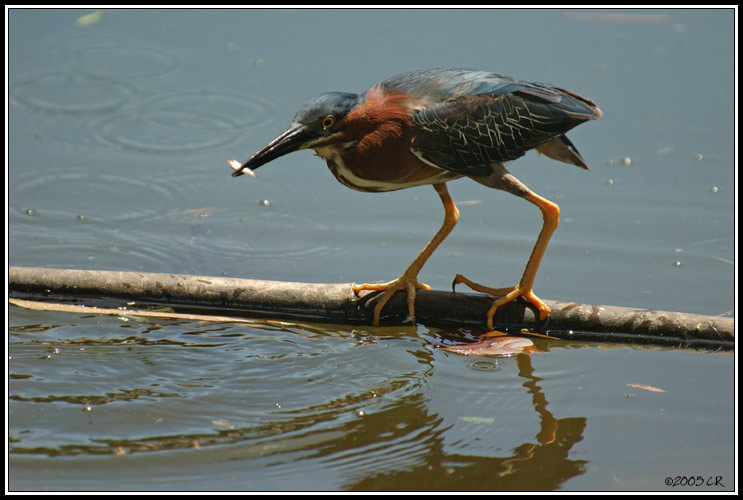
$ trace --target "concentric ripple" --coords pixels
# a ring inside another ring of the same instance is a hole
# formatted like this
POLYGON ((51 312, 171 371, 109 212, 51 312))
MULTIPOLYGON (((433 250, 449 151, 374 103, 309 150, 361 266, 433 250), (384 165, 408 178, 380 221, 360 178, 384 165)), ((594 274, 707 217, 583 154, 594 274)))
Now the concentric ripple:
POLYGON ((271 119, 271 106, 268 101, 249 94, 236 94, 203 91, 195 92, 162 94, 151 97, 139 103, 129 112, 111 116, 97 128, 97 140, 105 145, 112 145, 124 150, 163 155, 194 153, 218 149, 236 140, 244 134, 247 129, 258 126, 265 126, 271 119))
POLYGON ((48 39, 47 43, 50 47, 46 55, 52 61, 83 73, 125 80, 140 80, 166 77, 176 72, 181 56, 170 48, 141 44, 111 35, 75 33, 48 39))
POLYGON ((181 200, 194 196, 198 191, 198 187, 189 183, 181 182, 174 183, 166 177, 153 176, 146 177, 127 175, 127 172, 97 173, 91 174, 89 170, 81 169, 46 172, 42 174, 31 172, 22 172, 12 178, 12 188, 9 193, 9 217, 28 217, 28 210, 32 210, 46 220, 61 221, 73 221, 81 215, 88 221, 126 222, 147 219, 164 212, 179 204, 181 200), (136 193, 136 200, 147 199, 147 203, 132 202, 132 193, 136 193))
POLYGON ((273 279, 289 268, 302 269, 304 280, 315 271, 320 274, 314 278, 320 281, 333 279, 333 274, 320 271, 325 265, 347 250, 328 237, 337 231, 337 224, 332 220, 310 213, 297 213, 285 211, 275 211, 248 217, 240 217, 246 223, 236 225, 234 221, 235 212, 220 213, 206 219, 194 219, 188 223, 193 236, 186 247, 172 249, 182 255, 188 254, 193 261, 202 263, 207 271, 214 266, 230 275, 262 279, 273 279), (310 266, 313 262, 322 264, 316 267, 310 266))
POLYGON ((12 104, 18 103, 47 113, 66 113, 75 114, 111 112, 121 107, 135 95, 136 91, 133 85, 110 77, 75 73, 71 73, 65 70, 58 70, 25 75, 11 85, 9 95, 12 104))

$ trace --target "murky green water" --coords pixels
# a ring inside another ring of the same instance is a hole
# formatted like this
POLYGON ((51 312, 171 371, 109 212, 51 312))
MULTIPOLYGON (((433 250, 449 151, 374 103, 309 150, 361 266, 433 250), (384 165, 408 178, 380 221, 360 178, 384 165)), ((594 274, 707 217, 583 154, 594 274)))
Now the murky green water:
MULTIPOLYGON (((386 194, 359 194, 339 185, 311 153, 296 153, 260 170, 258 179, 231 179, 227 159, 245 159, 284 129, 297 107, 308 98, 328 90, 361 91, 394 74, 420 67, 469 66, 563 86, 598 101, 605 116, 568 134, 592 167, 590 173, 529 153, 510 170, 539 194, 561 204, 562 218, 534 285, 542 298, 734 316, 734 12, 722 10, 610 11, 638 16, 585 16, 588 11, 112 10, 81 24, 75 21, 92 10, 11 10, 9 14, 8 265, 185 273, 308 282, 370 282, 396 278, 441 224, 439 199, 428 186, 386 194)), ((298 323, 242 325, 39 312, 8 306, 9 490, 609 490, 728 491, 734 487, 735 357, 731 354, 536 340, 540 352, 505 358, 462 356, 437 348, 462 336, 422 325, 379 328, 298 323)), ((449 184, 462 215, 457 228, 423 269, 421 281, 446 290, 457 272, 497 287, 517 283, 542 221, 530 204, 464 179, 449 184)))

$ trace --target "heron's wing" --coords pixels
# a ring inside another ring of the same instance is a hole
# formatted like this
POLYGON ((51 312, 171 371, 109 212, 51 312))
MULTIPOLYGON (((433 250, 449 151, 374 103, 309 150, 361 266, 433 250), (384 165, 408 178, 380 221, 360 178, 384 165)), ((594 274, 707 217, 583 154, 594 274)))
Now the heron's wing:
POLYGON ((488 175, 491 163, 509 161, 521 157, 529 150, 535 148, 552 158, 586 167, 580 155, 564 133, 581 123, 601 116, 601 111, 593 102, 570 92, 543 84, 531 84, 505 93, 488 92, 471 95, 461 95, 446 101, 417 110, 411 118, 420 130, 411 147, 413 153, 427 163, 464 175, 488 175))

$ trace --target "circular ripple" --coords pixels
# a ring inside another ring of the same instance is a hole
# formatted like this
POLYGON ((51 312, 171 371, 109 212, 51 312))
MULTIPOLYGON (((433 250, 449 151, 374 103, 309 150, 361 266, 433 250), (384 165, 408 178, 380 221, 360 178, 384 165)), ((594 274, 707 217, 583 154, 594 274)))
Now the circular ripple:
POLYGON ((80 169, 45 173, 23 173, 14 178, 9 196, 9 215, 13 217, 28 217, 27 210, 33 209, 37 215, 45 220, 64 221, 76 221, 81 214, 86 222, 106 221, 119 222, 139 220, 166 212, 181 203, 185 199, 191 199, 198 194, 198 185, 184 182, 173 183, 168 177, 136 177, 115 173, 94 173, 80 169))
POLYGON ((153 245, 152 241, 122 237, 120 242, 106 233, 94 235, 88 234, 82 235, 78 232, 66 234, 55 238, 44 236, 37 239, 36 245, 28 246, 18 255, 10 254, 15 265, 24 265, 35 266, 42 262, 52 267, 78 269, 96 269, 107 270, 116 269, 139 270, 147 272, 170 271, 167 263, 172 262, 173 254, 163 245, 153 245))
POLYGON ((249 94, 213 93, 203 92, 164 94, 152 97, 139 104, 136 111, 125 114, 117 114, 97 128, 97 139, 125 150, 167 155, 200 152, 221 148, 242 136, 246 129, 267 124, 272 118, 270 102, 249 94))
POLYGON ((142 45, 112 36, 85 34, 74 34, 69 36, 51 38, 46 42, 52 47, 46 55, 56 64, 62 63, 67 67, 71 67, 87 74, 99 75, 126 80, 135 80, 159 78, 175 73, 181 56, 169 49, 148 45, 142 45))
POLYGON ((19 103, 43 111, 51 113, 103 113, 118 109, 133 97, 136 92, 134 87, 127 83, 103 76, 80 74, 75 74, 62 70, 22 76, 20 80, 11 85, 9 96, 12 103, 19 103))
MULTIPOLYGON (((314 272, 308 268, 310 262, 326 262, 335 258, 347 250, 327 236, 337 232, 337 225, 335 221, 306 212, 296 213, 272 210, 265 213, 246 216, 240 213, 236 224, 234 213, 225 215, 222 220, 209 222, 204 226, 210 229, 208 237, 192 239, 189 246, 192 253, 202 256, 204 262, 219 262, 222 269, 232 274, 269 279, 269 277, 287 273, 287 269, 300 268, 309 273, 314 272)), ((326 268, 324 263, 317 268, 326 268)), ((327 278, 328 272, 321 272, 327 278)))

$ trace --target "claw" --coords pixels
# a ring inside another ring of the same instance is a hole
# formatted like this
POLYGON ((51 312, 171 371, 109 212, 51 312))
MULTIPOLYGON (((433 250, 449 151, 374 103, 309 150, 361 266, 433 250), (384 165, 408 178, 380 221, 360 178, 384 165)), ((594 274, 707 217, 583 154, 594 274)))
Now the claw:
POLYGON ((407 277, 404 275, 399 278, 388 283, 376 284, 369 284, 353 285, 352 289, 357 295, 360 290, 384 291, 383 292, 373 310, 373 326, 379 326, 379 322, 381 311, 394 294, 401 290, 405 290, 407 294, 407 300, 409 318, 414 324, 415 320, 415 309, 414 305, 417 289, 430 290, 430 286, 419 282, 414 278, 407 277))
POLYGON ((483 286, 473 282, 463 276, 458 274, 455 278, 454 283, 463 283, 476 291, 489 294, 499 298, 493 302, 486 315, 487 325, 488 329, 493 329, 493 319, 496 312, 499 307, 516 299, 522 297, 534 306, 539 312, 539 316, 540 320, 545 320, 547 316, 551 313, 551 309, 540 299, 534 294, 531 288, 522 291, 519 285, 509 288, 492 288, 483 286))

